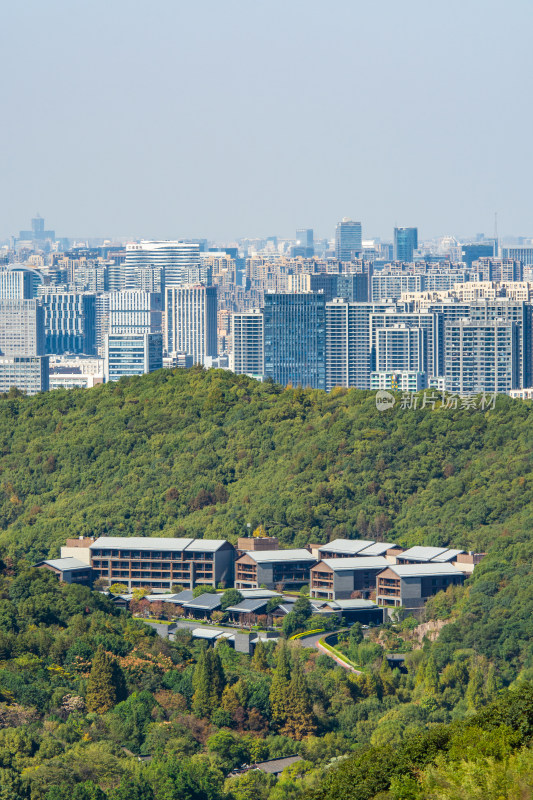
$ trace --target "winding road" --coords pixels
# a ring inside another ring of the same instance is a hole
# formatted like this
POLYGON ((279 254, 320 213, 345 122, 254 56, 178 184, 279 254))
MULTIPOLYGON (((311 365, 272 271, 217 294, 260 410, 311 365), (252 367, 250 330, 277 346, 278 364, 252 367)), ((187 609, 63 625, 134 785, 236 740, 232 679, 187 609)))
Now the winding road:
POLYGON ((333 659, 338 665, 355 674, 362 674, 362 672, 347 664, 323 646, 320 642, 321 639, 328 635, 341 632, 342 628, 338 631, 324 632, 311 634, 295 640, 299 645, 306 647, 312 647, 316 649, 321 653, 326 655, 333 659))

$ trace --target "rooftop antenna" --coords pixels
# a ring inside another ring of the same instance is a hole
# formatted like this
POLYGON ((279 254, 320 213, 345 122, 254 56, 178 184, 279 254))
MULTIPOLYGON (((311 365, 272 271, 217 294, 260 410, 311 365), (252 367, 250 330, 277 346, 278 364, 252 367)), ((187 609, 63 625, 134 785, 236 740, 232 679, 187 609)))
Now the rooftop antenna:
POLYGON ((494 215, 494 242, 493 253, 494 257, 498 257, 499 251, 498 239, 497 216, 497 212, 495 212, 494 215))

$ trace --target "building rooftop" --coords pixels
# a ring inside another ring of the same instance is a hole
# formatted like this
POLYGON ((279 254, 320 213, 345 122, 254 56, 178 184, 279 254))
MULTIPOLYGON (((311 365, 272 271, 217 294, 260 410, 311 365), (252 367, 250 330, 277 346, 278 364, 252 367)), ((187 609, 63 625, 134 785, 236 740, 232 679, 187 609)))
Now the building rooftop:
POLYGON ((341 610, 368 609, 378 608, 377 604, 374 601, 362 599, 346 599, 344 600, 329 601, 328 605, 333 608, 337 607, 341 610))
POLYGON ((273 590, 258 588, 260 589, 238 589, 244 599, 257 599, 264 598, 269 599, 272 597, 281 597, 280 593, 273 590))
POLYGON ((391 564, 386 558, 382 556, 370 557, 337 558, 333 559, 323 559, 317 566, 318 568, 321 564, 325 564, 336 572, 345 571, 377 569, 383 569, 391 564))
POLYGON ((319 548, 319 552, 335 552, 340 554, 355 555, 359 553, 363 550, 375 544, 375 542, 371 540, 355 540, 335 539, 319 548))
POLYGON ((255 764, 255 768, 269 774, 279 774, 287 767, 302 760, 302 756, 295 755, 287 757, 269 760, 270 761, 259 762, 255 764))
POLYGON ((426 563, 422 564, 388 565, 388 569, 392 570, 399 578, 412 577, 420 577, 431 576, 429 577, 456 575, 464 577, 464 573, 451 564, 447 563, 438 564, 434 563, 426 563))
POLYGON ((66 571, 85 570, 90 569, 90 565, 79 560, 73 557, 66 557, 62 558, 44 560, 39 562, 34 566, 46 565, 61 571, 66 571))
POLYGON ((379 556, 383 555, 390 549, 399 547, 396 543, 391 543, 375 542, 375 543, 364 549, 359 552, 359 556, 379 556))
POLYGON ((215 610, 221 606, 221 596, 213 593, 204 593, 193 599, 184 603, 183 604, 185 608, 215 610))
POLYGON ((225 610, 240 613, 256 613, 260 608, 265 608, 268 602, 268 598, 264 598, 262 599, 248 599, 244 600, 237 604, 229 607, 225 610))
POLYGON ((429 562, 439 559, 439 561, 445 561, 449 560, 458 554, 465 551, 455 550, 450 550, 447 548, 429 547, 421 546, 415 546, 401 553, 399 557, 403 559, 405 558, 423 562, 429 562), (445 555, 449 553, 449 557, 445 555))
POLYGON ((203 639, 212 640, 217 639, 224 632, 220 629, 208 628, 204 627, 200 627, 191 630, 191 635, 195 638, 199 638, 203 639))
POLYGON ((224 539, 195 539, 185 548, 189 552, 214 552, 218 550, 223 546, 229 543, 224 539))
POLYGON ((311 553, 305 549, 287 549, 288 550, 252 551, 248 551, 244 554, 251 557, 257 563, 285 562, 288 561, 302 561, 315 562, 316 558, 311 553))
POLYGON ((184 590, 172 595, 165 596, 164 602, 168 602, 180 604, 191 601, 193 598, 193 594, 192 590, 184 590))
POLYGON ((195 540, 188 538, 139 537, 109 537, 100 537, 90 545, 91 550, 96 549, 153 550, 178 551, 183 550, 195 540))
POLYGON ((464 553, 464 550, 451 549, 447 549, 443 554, 439 555, 432 559, 432 563, 440 563, 453 560, 460 554, 464 553))
POLYGON ((105 549, 163 551, 181 551, 186 550, 189 552, 215 552, 228 542, 224 539, 217 540, 213 539, 172 538, 154 537, 109 537, 100 537, 90 545, 90 549, 105 549))

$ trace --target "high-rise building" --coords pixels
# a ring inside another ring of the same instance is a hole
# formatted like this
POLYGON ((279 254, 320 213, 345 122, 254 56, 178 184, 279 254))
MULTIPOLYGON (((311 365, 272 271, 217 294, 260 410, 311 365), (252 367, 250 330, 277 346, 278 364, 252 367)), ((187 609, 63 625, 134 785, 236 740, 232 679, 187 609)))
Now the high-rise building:
POLYGON ((38 215, 31 220, 31 230, 21 230, 19 233, 19 239, 26 241, 31 241, 42 242, 48 239, 51 240, 55 240, 55 231, 51 230, 45 230, 44 226, 45 222, 43 218, 38 215))
POLYGON ((105 339, 105 374, 106 382, 118 380, 122 377, 140 375, 162 368, 162 335, 158 333, 108 333, 105 339))
POLYGON ((375 371, 380 372, 423 372, 427 363, 426 352, 427 331, 420 327, 411 327, 401 324, 387 328, 377 328, 375 334, 376 338, 375 355, 375 371))
POLYGON ((12 386, 30 394, 48 390, 48 359, 44 354, 45 348, 44 325, 44 311, 35 299, 28 300, 0 299, 0 392, 7 392, 12 386))
POLYGON ((190 281, 190 270, 198 269, 200 265, 200 247, 198 243, 187 243, 176 241, 141 241, 140 243, 128 244, 126 248, 126 257, 122 269, 124 276, 124 285, 119 288, 137 288, 139 270, 149 267, 162 269, 164 274, 164 286, 179 286, 190 281))
POLYGON ((217 288, 203 285, 192 285, 180 287, 166 287, 166 294, 164 328, 164 345, 167 354, 179 352, 192 356, 194 363, 203 364, 206 356, 213 357, 217 355, 217 288))
POLYGON ((96 314, 95 295, 88 293, 60 292, 51 291, 49 287, 39 287, 39 300, 44 310, 45 316, 44 322, 45 328, 45 350, 47 354, 61 355, 66 353, 92 355, 96 353, 95 331, 96 327, 96 314))
POLYGON ((125 290, 117 292, 112 292, 109 296, 109 333, 134 333, 138 334, 162 332, 162 299, 160 293, 137 290, 125 290))
POLYGON ((371 281, 371 287, 372 301, 377 302, 387 300, 400 299, 402 293, 408 293, 424 291, 426 287, 425 275, 418 274, 396 273, 391 274, 389 273, 380 272, 373 274, 371 281))
POLYGON ((372 303, 350 302, 344 299, 338 298, 326 304, 326 390, 329 391, 338 386, 350 388, 370 389, 370 374, 372 370, 371 345, 371 327, 370 322, 372 314, 396 309, 395 305, 386 303, 372 303))
POLYGON ((493 281, 497 282, 514 281, 523 281, 523 266, 521 261, 510 258, 486 258, 484 257, 477 260, 472 263, 472 270, 479 275, 481 281, 493 281))
POLYGON ((362 227, 361 223, 350 220, 344 217, 343 220, 337 224, 335 235, 335 257, 342 262, 349 262, 359 257, 363 250, 362 243, 362 227))
POLYGON ((24 267, 23 265, 11 265, 7 267, 0 269, 0 299, 32 299, 36 297, 37 292, 37 288, 42 282, 42 276, 37 270, 24 267))
POLYGON ((527 246, 518 246, 514 247, 506 247, 502 248, 502 255, 504 259, 511 259, 515 261, 520 261, 524 265, 533 265, 533 247, 527 246))
POLYGON ((0 300, 0 352, 5 355, 25 355, 40 356, 45 355, 44 312, 37 300, 0 300))
POLYGON ((403 227, 401 228, 394 228, 394 260, 409 263, 413 262, 414 252, 418 247, 418 228, 413 228, 403 227))
POLYGON ((512 300, 508 298, 497 298, 493 300, 485 300, 481 299, 470 303, 468 316, 470 320, 482 322, 490 322, 501 319, 507 322, 514 322, 518 330, 518 388, 525 388, 531 386, 533 381, 532 352, 532 306, 528 303, 512 300))
MULTIPOLYGON (((390 343, 396 343, 400 347, 402 341, 406 348, 402 350, 402 358, 407 357, 406 361, 397 362, 397 368, 412 371, 422 371, 428 374, 428 378, 441 374, 442 366, 439 361, 438 331, 439 331, 437 315, 426 311, 417 313, 395 311, 389 308, 384 312, 375 312, 370 315, 370 339, 372 371, 379 370, 377 358, 378 336, 378 331, 386 329, 414 329, 413 339, 409 338, 409 334, 396 333, 391 336, 390 343), (418 340, 419 346, 414 345, 418 340)), ((386 336, 382 333, 383 341, 388 342, 386 336)), ((392 350, 388 354, 392 359, 392 350)), ((390 367, 394 368, 390 359, 390 367)))
POLYGON ((231 315, 231 335, 232 347, 230 359, 230 369, 237 374, 245 374, 256 378, 264 376, 264 334, 263 315, 258 308, 250 311, 241 313, 235 313, 231 315))
POLYGON ((292 256, 297 257, 312 258, 314 255, 314 236, 313 229, 298 229, 296 232, 296 238, 295 245, 291 248, 292 256))
POLYGON ((464 396, 483 392, 494 393, 506 393, 519 387, 518 357, 519 353, 518 328, 514 322, 501 319, 486 321, 463 319, 445 324, 445 383, 447 392, 464 396))
POLYGON ((323 294, 313 293, 271 293, 264 296, 264 374, 280 384, 324 389, 326 385, 325 378, 325 300, 323 294))
POLYGON ((109 331, 109 315, 110 293, 106 292, 101 292, 96 295, 95 306, 95 345, 98 355, 103 359, 105 351, 105 338, 109 331))
POLYGON ((497 256, 497 245, 495 240, 486 240, 488 241, 481 242, 467 243, 462 245, 462 259, 470 270, 472 263, 478 259, 487 257, 488 258, 497 256))

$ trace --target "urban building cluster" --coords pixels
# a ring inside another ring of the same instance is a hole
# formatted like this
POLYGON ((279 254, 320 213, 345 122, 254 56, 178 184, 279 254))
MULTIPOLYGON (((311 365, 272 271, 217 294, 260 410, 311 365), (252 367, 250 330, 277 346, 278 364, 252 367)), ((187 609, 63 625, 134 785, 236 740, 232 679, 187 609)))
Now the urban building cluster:
POLYGON ((315 240, 312 229, 297 230, 295 239, 242 240, 230 246, 210 246, 206 240, 78 244, 60 239, 37 216, 29 229, 0 251, 0 392, 15 386, 30 394, 47 389, 85 387, 166 367, 221 367, 259 379, 328 390, 338 387, 414 391, 432 388, 463 396, 486 392, 528 397, 533 393, 532 303, 533 295, 533 242, 527 240, 503 248, 496 238, 461 243, 451 237, 420 243, 417 228, 395 228, 392 243, 363 239, 361 223, 346 219, 338 223, 333 240, 315 240))
POLYGON ((95 584, 102 588, 121 583, 130 593, 136 589, 148 589, 168 601, 182 605, 194 613, 220 609, 220 599, 215 593, 193 598, 192 592, 198 585, 215 589, 233 587, 244 593, 249 601, 243 606, 229 609, 237 616, 241 613, 259 613, 272 594, 308 586, 311 601, 320 604, 337 604, 338 608, 349 608, 351 601, 362 600, 364 606, 402 607, 412 609, 420 608, 428 598, 451 585, 461 585, 483 555, 450 548, 417 546, 404 549, 393 543, 362 540, 338 539, 323 545, 318 544, 299 549, 280 549, 276 537, 242 537, 235 547, 226 540, 178 538, 106 537, 70 539, 61 550, 61 558, 41 561, 37 566, 53 570, 63 582, 95 584), (168 595, 178 585, 181 591, 175 595, 168 595), (264 600, 252 609, 250 602, 264 600))

